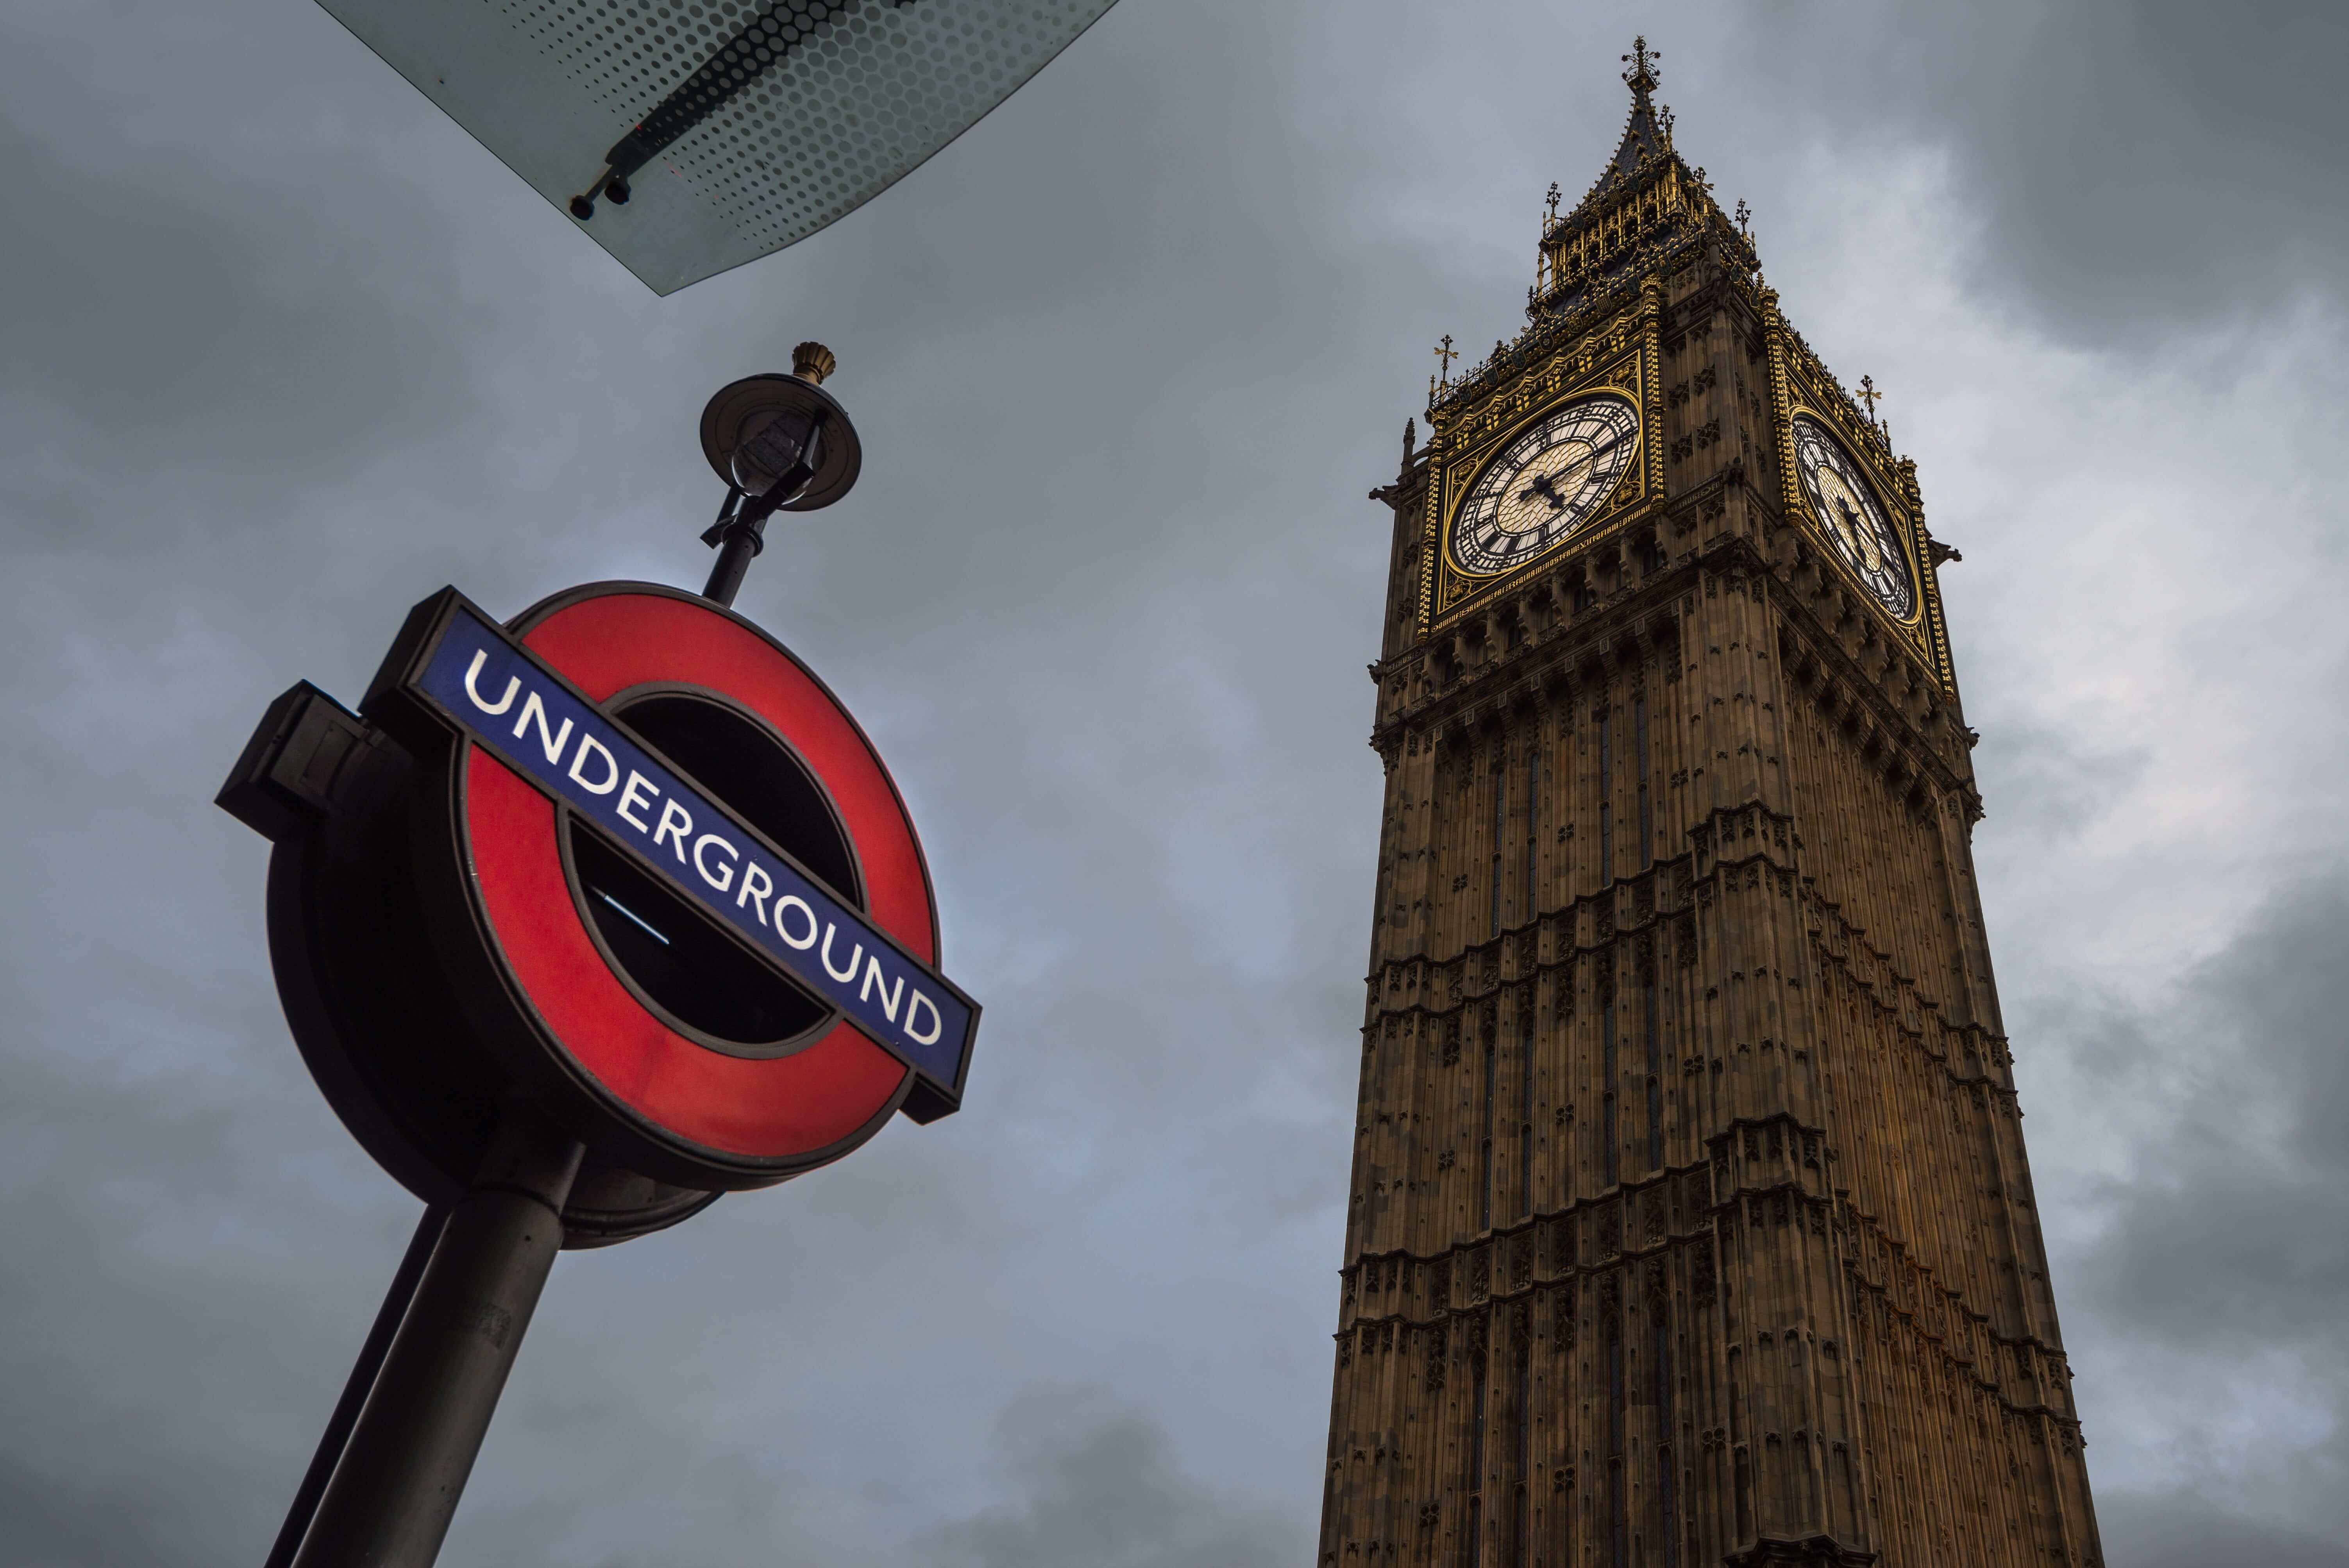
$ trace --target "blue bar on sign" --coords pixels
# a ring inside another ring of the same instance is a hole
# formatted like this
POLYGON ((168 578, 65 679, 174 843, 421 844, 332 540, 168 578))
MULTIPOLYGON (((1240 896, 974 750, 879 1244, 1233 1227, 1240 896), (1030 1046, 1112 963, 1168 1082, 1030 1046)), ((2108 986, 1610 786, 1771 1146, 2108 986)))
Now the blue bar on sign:
POLYGON ((953 1094, 975 1023, 971 1007, 931 969, 763 843, 736 816, 655 759, 608 718, 506 638, 461 608, 451 614, 417 685, 471 738, 575 811, 687 898, 743 936, 765 957, 836 1007, 917 1073, 953 1094))

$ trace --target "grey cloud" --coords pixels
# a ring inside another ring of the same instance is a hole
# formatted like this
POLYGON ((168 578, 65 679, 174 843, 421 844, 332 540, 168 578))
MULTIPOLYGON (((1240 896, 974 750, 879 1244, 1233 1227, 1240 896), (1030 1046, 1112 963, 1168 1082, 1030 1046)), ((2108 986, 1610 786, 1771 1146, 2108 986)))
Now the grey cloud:
POLYGON ((2349 1563, 2349 1546, 2273 1522, 2248 1518, 2218 1506, 2107 1492, 2099 1499, 2100 1530, 2107 1561, 2133 1568, 2198 1568, 2215 1563, 2260 1563, 2264 1568, 2339 1568, 2349 1563))
POLYGON ((1987 730, 1974 753, 1978 784, 1989 810, 2000 815, 2002 831, 2041 844, 2070 837, 2105 816, 2114 802, 2142 779, 2154 762, 2149 750, 2107 751, 2084 744, 2079 739, 2016 714, 1987 730))
POLYGON ((9 1562, 22 1568, 60 1568, 88 1563, 145 1563, 159 1568, 178 1568, 207 1562, 204 1555, 177 1540, 158 1516, 161 1511, 140 1488, 109 1492, 70 1474, 37 1472, 10 1458, 0 1456, 0 1519, 7 1521, 9 1562))
MULTIPOLYGON (((164 476, 176 493, 193 486, 249 499, 261 474, 276 485, 329 476, 466 415, 471 400, 461 336, 483 313, 464 298, 413 194, 392 186, 357 223, 349 211, 286 200, 291 193, 223 184, 186 156, 125 175, 75 166, 17 124, 0 128, 0 151, 11 171, 14 241, 0 255, 0 287, 15 304, 0 354, 12 394, 49 403, 95 465, 126 489, 164 476), (435 331, 417 330, 417 312, 436 317, 435 331)), ((101 497, 53 491, 19 515, 44 516, 83 545, 129 541, 101 497)))
MULTIPOLYGON (((298 676, 352 697, 410 602, 449 580, 508 611, 565 582, 614 575, 697 580, 713 485, 691 436, 701 398, 814 336, 833 344, 869 465, 849 504, 778 533, 744 599, 824 673, 873 730, 916 808, 945 902, 948 967, 989 1005, 968 1110, 663 1236, 562 1262, 451 1538, 450 1563, 1179 1563, 1303 1560, 1318 1492, 1380 774, 1363 742, 1389 520, 1361 492, 1388 476, 1435 336, 1514 330, 1540 188, 1588 179, 1621 119, 1613 60, 1649 15, 1494 4, 1484 26, 1429 29, 1424 10, 1124 4, 1008 106, 881 201, 787 254, 655 302, 321 16, 302 5, 118 4, 0 16, 0 85, 16 177, 0 348, 0 785, 18 829, 0 838, 0 1512, 57 1564, 257 1561, 415 1215, 326 1116, 274 1016, 259 923, 262 845, 206 804, 264 701, 298 676)), ((2033 116, 2025 57, 2077 28, 1934 10, 1778 12, 1761 62, 1718 30, 1743 11, 1700 7, 1655 39, 1694 156, 1785 181, 1837 127, 1801 109, 1846 82, 1926 84, 1862 100, 1868 135, 1960 148, 2000 255, 2067 337, 2103 332, 2105 298, 2066 268, 2102 255, 2135 310, 2173 297, 2163 242, 2106 255, 2111 217, 2075 223, 2012 165, 2033 116)), ((2320 1123, 2291 1116, 2278 1166, 2206 1214, 2157 1181, 2115 1199, 2117 1229, 2070 1300, 2077 1345, 2217 1340, 2338 1360, 2316 1321, 2333 1254, 2297 1255, 2261 1209, 2325 1220, 2320 1123), (2283 1303, 2245 1302, 2162 1265, 2168 1225, 2233 1242, 2283 1303)), ((1982 751, 1991 809, 2056 867, 2077 867, 2099 794, 2137 787, 2138 758, 2007 725, 1982 751)), ((2336 1093, 2309 1044, 2333 992, 2243 961, 2197 979, 2210 1019, 2255 992, 2275 1035, 2212 1033, 2267 1105, 2336 1093)), ((2197 170, 2322 142, 2317 109, 2282 107, 2226 62, 2182 163, 2197 170)), ((2114 1512, 2115 1563, 2179 1540, 2261 1543, 2229 1501, 2179 1492, 2114 1512)), ((2084 1075, 2191 1051, 2167 1023, 2084 1008, 2063 1037, 2084 1075)), ((2254 1129, 2223 1119, 2164 1145, 2177 1169, 2221 1175, 2254 1129)), ((2055 641, 1967 674, 1976 715, 2050 666, 2055 641)), ((2201 21, 2147 16, 2130 61, 2200 44, 2201 21)), ((2212 309, 2259 309, 2282 271, 2227 270, 2212 309)), ((2279 233, 2267 184, 2244 181, 2238 225, 2279 233)), ((2030 1100, 2034 1140, 2083 1118, 2054 1096, 2030 1100)), ((2183 1090, 2132 1091, 2169 1128, 2183 1090)), ((2162 107, 2107 101, 2124 130, 2162 107)), ((2302 1502, 2274 1531, 2332 1517, 2302 1502)))
POLYGON ((2335 867, 2279 888, 2224 950, 2189 980, 2181 1005, 2131 1021, 2137 1051, 2103 1057, 2114 1072, 2143 1072, 2147 1062, 2177 1064, 2193 1087, 2175 1126, 2138 1147, 2137 1181, 2116 1197, 2113 1220, 2078 1281, 2104 1319, 2183 1344, 2232 1350, 2319 1339, 2349 1350, 2342 1304, 2349 1298, 2349 870, 2335 867))
POLYGON ((2128 1130, 2124 1175, 2060 1180, 2064 1228, 2082 1231, 2057 1277, 2085 1409, 2111 1401, 2112 1415, 2087 1427, 2111 1561, 2158 1564, 2203 1561, 2348 1563, 2349 1516, 2332 1478, 2349 1453, 2349 1343, 2341 1307, 2349 1287, 2349 1150, 2339 1132, 2348 1116, 2349 867, 2305 867, 2275 887, 2218 950, 2153 997, 2028 998, 2019 1009, 2018 1052, 2054 1052, 2106 1117, 2128 1130), (2157 1491, 2127 1469, 2108 1475, 2105 1460, 2116 1452, 2151 1462, 2171 1485, 2157 1491))
POLYGON ((1098 1388, 1046 1386, 1025 1391, 1002 1413, 995 1433, 1016 1498, 934 1533, 923 1555, 939 1568, 1248 1568, 1294 1561, 1311 1548, 1293 1521, 1266 1509, 1222 1499, 1180 1469, 1165 1432, 1143 1411, 1117 1405, 1098 1388))
POLYGON ((2322 0, 2219 7, 2183 0, 2095 0, 1837 14, 1837 47, 1819 47, 1820 10, 1783 1, 1749 14, 1744 29, 1766 73, 1785 88, 1777 104, 1806 118, 1827 141, 1864 149, 1903 135, 1951 147, 1965 168, 1968 189, 1995 228, 1983 254, 2025 292, 2047 327, 2145 349, 2164 321, 2240 321, 2302 288, 2340 297, 2349 223, 2349 116, 2335 78, 2349 52, 2349 15, 2322 0))

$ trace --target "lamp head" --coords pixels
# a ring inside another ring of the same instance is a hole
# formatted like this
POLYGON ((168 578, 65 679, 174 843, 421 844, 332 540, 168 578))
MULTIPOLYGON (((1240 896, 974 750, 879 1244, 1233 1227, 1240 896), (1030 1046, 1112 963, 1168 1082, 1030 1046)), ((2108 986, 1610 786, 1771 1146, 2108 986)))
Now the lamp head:
POLYGON ((819 384, 837 367, 833 354, 819 343, 802 343, 793 349, 793 374, 759 374, 730 383, 712 397, 700 420, 700 440, 709 462, 720 478, 752 498, 762 498, 780 485, 798 491, 776 509, 801 512, 821 509, 840 500, 854 483, 861 470, 861 443, 843 409, 819 384))

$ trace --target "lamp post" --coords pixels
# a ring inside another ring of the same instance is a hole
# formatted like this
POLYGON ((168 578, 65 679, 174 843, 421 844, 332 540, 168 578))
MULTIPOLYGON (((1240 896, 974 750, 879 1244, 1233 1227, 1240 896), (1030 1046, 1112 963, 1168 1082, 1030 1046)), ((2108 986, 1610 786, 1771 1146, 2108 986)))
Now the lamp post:
MULTIPOLYGON (((512 1093, 497 1107, 486 1150, 460 1197, 428 1208, 268 1558, 270 1568, 429 1568, 438 1554, 564 1234, 564 1210, 587 1149, 526 1094, 512 1093)), ((702 597, 730 608, 775 511, 815 511, 843 498, 861 472, 861 444, 848 415, 821 384, 837 361, 820 343, 795 347, 792 373, 750 376, 719 389, 703 411, 699 436, 709 462, 728 485, 727 500, 703 540, 719 551, 702 597)), ((222 795, 251 806, 234 781, 222 795)))
POLYGON ((831 505, 847 493, 861 472, 861 444, 846 412, 820 385, 836 368, 835 357, 821 344, 807 342, 795 346, 792 375, 761 374, 733 382, 715 394, 701 415, 700 435, 705 455, 730 489, 716 521, 701 538, 719 550, 702 596, 721 606, 731 607, 751 560, 762 550, 765 524, 776 510, 812 511, 831 505))

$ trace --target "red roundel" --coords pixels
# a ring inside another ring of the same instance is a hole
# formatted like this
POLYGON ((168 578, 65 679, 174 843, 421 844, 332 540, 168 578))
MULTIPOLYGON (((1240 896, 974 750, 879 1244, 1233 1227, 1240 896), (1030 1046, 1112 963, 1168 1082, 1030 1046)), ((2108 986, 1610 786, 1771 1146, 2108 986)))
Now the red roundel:
MULTIPOLYGON (((840 1009, 809 1002, 808 1025, 777 1044, 717 1034, 722 1025, 694 1026, 661 999, 712 994, 723 982, 672 962, 688 932, 643 910, 647 894, 604 886, 570 810, 479 744, 462 746, 456 803, 480 925, 512 987, 574 1083, 700 1177, 730 1186, 758 1186, 836 1158, 871 1136, 906 1096, 911 1071, 840 1009), (662 944, 636 964, 616 954, 639 927, 662 944)), ((871 742, 833 694, 787 651, 743 620, 699 598, 648 585, 614 584, 578 588, 533 607, 509 628, 530 652, 621 726, 646 713, 642 735, 657 735, 651 717, 700 701, 783 742, 810 778, 850 855, 833 883, 883 932, 925 965, 937 964, 937 919, 926 864, 905 806, 871 742)), ((725 804, 756 818, 758 802, 737 798, 725 804)))

